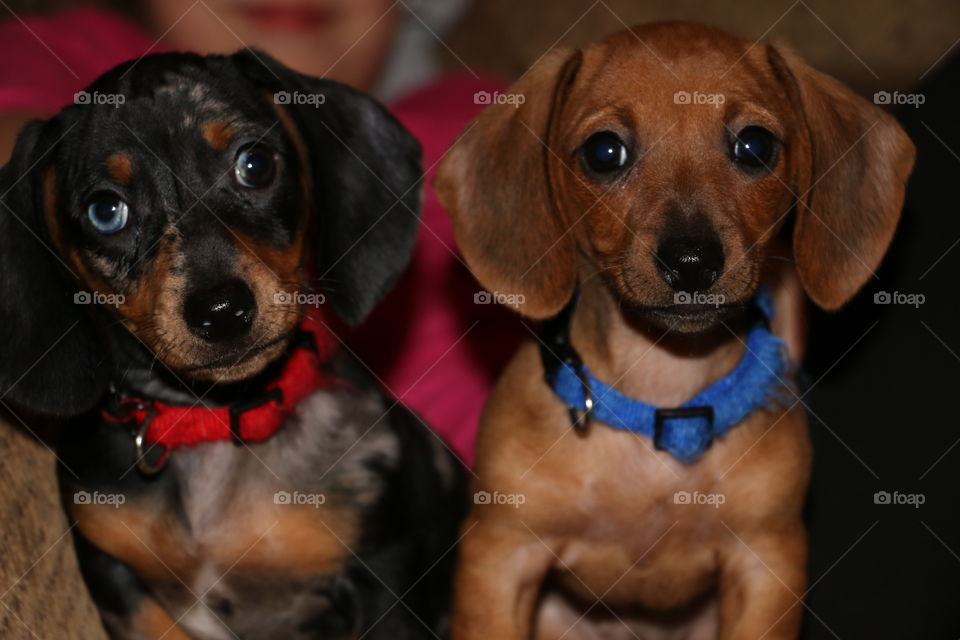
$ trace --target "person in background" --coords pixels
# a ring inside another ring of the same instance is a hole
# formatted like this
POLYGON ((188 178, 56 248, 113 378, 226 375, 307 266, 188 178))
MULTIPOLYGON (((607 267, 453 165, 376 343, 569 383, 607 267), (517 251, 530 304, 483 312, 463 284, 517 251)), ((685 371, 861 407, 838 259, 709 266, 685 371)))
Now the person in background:
POLYGON ((48 116, 73 101, 73 95, 111 67, 152 52, 186 50, 206 54, 231 53, 244 46, 262 50, 300 72, 335 79, 383 99, 423 145, 425 170, 422 224, 411 265, 402 280, 365 325, 347 337, 347 344, 396 398, 414 410, 447 441, 465 463, 470 464, 477 420, 489 389, 524 330, 506 311, 494 305, 475 305, 475 296, 480 290, 458 256, 446 213, 439 205, 430 184, 433 168, 460 131, 481 108, 473 96, 478 92, 500 89, 500 83, 467 70, 440 75, 431 54, 439 36, 454 24, 469 0, 203 0, 144 0, 125 14, 80 4, 41 16, 11 12, 0 25, 0 162, 6 162, 19 129, 31 118, 48 116))

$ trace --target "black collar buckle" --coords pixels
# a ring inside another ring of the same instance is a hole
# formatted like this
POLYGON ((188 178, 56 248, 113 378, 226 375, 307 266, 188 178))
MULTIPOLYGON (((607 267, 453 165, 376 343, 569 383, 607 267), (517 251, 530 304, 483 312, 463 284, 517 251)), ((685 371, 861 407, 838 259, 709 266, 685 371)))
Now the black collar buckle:
POLYGON ((568 415, 572 425, 579 433, 587 433, 592 422, 596 401, 587 376, 582 359, 570 341, 570 324, 577 299, 577 295, 554 317, 544 321, 540 333, 540 343, 541 361, 544 368, 544 377, 548 386, 553 389, 560 366, 567 365, 574 371, 581 385, 584 396, 584 410, 567 404, 568 415))
POLYGON ((712 444, 714 425, 714 411, 712 406, 696 406, 692 407, 666 408, 657 408, 654 414, 654 445, 657 450, 667 450, 662 441, 665 421, 675 419, 702 418, 706 419, 706 428, 701 435, 701 450, 706 450, 712 444))

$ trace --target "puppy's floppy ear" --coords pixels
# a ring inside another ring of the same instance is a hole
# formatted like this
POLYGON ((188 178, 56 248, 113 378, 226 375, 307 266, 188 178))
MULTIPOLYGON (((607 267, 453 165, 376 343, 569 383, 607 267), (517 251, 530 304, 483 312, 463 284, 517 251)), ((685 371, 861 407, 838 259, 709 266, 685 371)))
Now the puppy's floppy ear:
POLYGON ((468 264, 482 285, 492 291, 522 295, 523 303, 516 306, 517 311, 534 318, 548 317, 558 312, 571 297, 576 284, 576 264, 574 241, 559 216, 549 179, 551 125, 581 61, 581 54, 567 49, 551 52, 508 90, 510 94, 523 97, 523 104, 492 104, 481 113, 454 144, 438 168, 435 184, 439 198, 450 213, 457 242, 468 264))
POLYGON ((771 47, 770 54, 774 68, 785 71, 786 79, 799 102, 806 128, 806 135, 799 137, 798 151, 803 159, 796 191, 805 201, 798 203, 793 238, 793 252, 801 281, 808 294, 820 307, 830 310, 840 307, 862 287, 879 264, 889 245, 898 222, 904 198, 906 182, 913 165, 914 145, 893 117, 836 80, 811 68, 789 49, 771 47))
POLYGON ((90 410, 105 392, 108 372, 102 361, 93 324, 84 307, 74 304, 74 287, 67 268, 55 251, 45 221, 44 206, 52 206, 55 188, 50 160, 53 150, 55 122, 33 121, 20 133, 10 160, 0 171, 0 328, 0 399, 37 412, 67 416, 90 410))
POLYGON ((422 172, 420 146, 410 133, 377 101, 338 82, 299 74, 262 53, 243 50, 231 58, 247 78, 276 95, 285 91, 290 100, 278 100, 292 115, 308 149, 317 216, 316 275, 321 277, 327 296, 340 316, 351 325, 361 323, 406 267, 412 252, 418 229, 422 172), (294 93, 322 96, 322 102, 296 103, 294 93))

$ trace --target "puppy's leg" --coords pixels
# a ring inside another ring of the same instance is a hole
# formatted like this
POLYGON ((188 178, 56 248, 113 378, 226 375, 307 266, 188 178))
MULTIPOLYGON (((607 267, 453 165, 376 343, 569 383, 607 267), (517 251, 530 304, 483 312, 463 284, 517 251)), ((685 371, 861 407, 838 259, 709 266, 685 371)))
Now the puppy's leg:
POLYGON ((799 634, 803 608, 800 598, 805 588, 806 536, 801 526, 786 532, 764 533, 754 537, 744 537, 734 542, 725 555, 720 587, 720 640, 795 640, 799 634))
POLYGON ((142 594, 137 606, 130 617, 108 621, 107 625, 112 637, 123 640, 192 640, 158 602, 148 595, 142 594))
POLYGON ((159 604, 145 589, 142 583, 128 566, 97 548, 79 534, 75 533, 76 550, 82 574, 111 638, 122 640, 190 640, 188 636, 159 604))
POLYGON ((553 552, 520 524, 486 523, 482 521, 472 526, 468 520, 467 532, 462 541, 455 587, 451 640, 529 640, 532 632, 534 610, 544 579, 554 560, 553 552))

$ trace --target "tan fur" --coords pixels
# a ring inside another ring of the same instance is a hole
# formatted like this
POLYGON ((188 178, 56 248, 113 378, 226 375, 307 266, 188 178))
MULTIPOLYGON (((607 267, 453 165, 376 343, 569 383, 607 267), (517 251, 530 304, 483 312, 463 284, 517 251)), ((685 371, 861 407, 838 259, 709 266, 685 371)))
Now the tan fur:
MULTIPOLYGON (((179 265, 179 241, 172 228, 168 229, 158 246, 155 258, 146 265, 142 276, 135 280, 120 276, 114 279, 123 284, 122 290, 111 284, 108 275, 99 270, 93 257, 77 247, 68 247, 62 238, 56 200, 56 169, 51 166, 44 175, 43 204, 44 216, 55 248, 69 267, 82 290, 108 295, 123 295, 122 303, 112 309, 129 330, 173 368, 181 368, 194 363, 181 358, 182 350, 172 348, 193 339, 180 317, 184 279, 171 268, 179 265)), ((114 154, 108 162, 108 168, 121 162, 112 160, 124 154, 114 154)))
POLYGON ((223 151, 228 147, 234 135, 232 127, 227 123, 216 121, 209 121, 202 124, 201 128, 202 136, 207 143, 216 151, 223 151))
MULTIPOLYGON (((730 371, 744 355, 743 326, 722 323, 681 335, 639 320, 624 308, 670 307, 674 293, 659 274, 653 255, 663 228, 708 223, 719 235, 727 262, 712 290, 730 301, 748 301, 761 281, 772 287, 778 316, 774 326, 796 359, 804 352, 803 290, 822 306, 833 309, 858 291, 882 257, 896 224, 913 155, 913 146, 891 116, 787 54, 696 25, 667 22, 626 30, 578 52, 553 52, 508 91, 526 96, 523 106, 495 105, 485 110, 441 163, 436 184, 468 263, 486 289, 526 296, 518 311, 539 319, 564 307, 577 281, 581 296, 572 322, 571 339, 590 371, 623 393, 658 406, 678 406, 730 371), (592 178, 579 164, 578 149, 591 134, 605 129, 633 141, 637 162, 611 185, 592 178), (748 176, 732 165, 725 147, 727 136, 754 124, 770 130, 784 144, 771 172, 748 176), (725 95, 722 107, 677 103, 678 91, 725 95), (793 209, 797 216, 791 251, 781 229, 793 209)), ((538 344, 532 339, 522 346, 496 387, 482 417, 477 452, 475 491, 523 496, 524 504, 476 504, 465 527, 456 586, 453 640, 557 638, 599 599, 631 628, 586 614, 566 638, 717 638, 724 640, 789 640, 799 633, 806 547, 801 511, 809 476, 810 447, 802 404, 790 390, 734 427, 693 464, 682 464, 644 437, 596 423, 585 435, 573 430, 564 406, 544 383, 538 344), (721 505, 677 503, 676 492, 723 495, 721 505), (572 611, 557 605, 559 592, 572 611)))
POLYGON ((71 513, 80 532, 97 547, 111 550, 111 554, 151 581, 191 583, 199 570, 209 564, 217 568, 217 575, 230 571, 275 571, 288 575, 306 577, 334 572, 350 554, 359 525, 350 509, 279 506, 263 501, 241 505, 227 513, 221 526, 198 539, 190 535, 168 514, 135 505, 71 505, 71 513))
POLYGON ((132 627, 138 631, 147 640, 159 640, 163 639, 176 640, 190 640, 190 638, 177 624, 163 608, 152 598, 145 596, 131 622, 132 627))
POLYGON ((265 332, 271 335, 291 334, 299 320, 299 307, 294 305, 282 305, 272 304, 277 293, 284 292, 292 295, 302 288, 301 266, 304 252, 303 228, 289 247, 281 249, 265 246, 253 238, 236 231, 233 238, 237 253, 237 268, 258 299, 269 303, 262 306, 259 321, 265 332))
POLYGON ((132 179, 132 161, 130 156, 124 153, 115 153, 108 158, 105 165, 107 174, 109 178, 118 184, 123 185, 128 185, 132 179))
POLYGON ((43 179, 42 202, 44 218, 50 233, 54 246, 60 251, 62 251, 62 235, 56 214, 56 168, 52 165, 46 169, 43 179))

